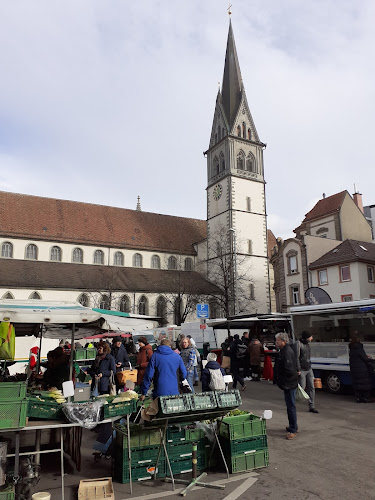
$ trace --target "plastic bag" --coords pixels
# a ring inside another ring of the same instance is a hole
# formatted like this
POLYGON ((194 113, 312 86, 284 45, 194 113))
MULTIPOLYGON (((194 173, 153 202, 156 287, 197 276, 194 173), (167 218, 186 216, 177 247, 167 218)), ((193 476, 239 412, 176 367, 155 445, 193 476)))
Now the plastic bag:
POLYGON ((94 398, 99 396, 99 391, 98 387, 99 383, 99 379, 95 377, 94 387, 91 393, 91 396, 94 398))
POLYGON ((83 427, 89 429, 94 428, 101 420, 101 409, 103 405, 103 401, 92 401, 94 402, 76 403, 66 403, 62 405, 63 412, 70 422, 77 423, 83 427))
POLYGON ((216 442, 215 436, 215 432, 217 429, 217 422, 216 420, 210 423, 199 422, 195 422, 195 425, 197 429, 201 429, 205 432, 205 436, 211 444, 216 442))
POLYGON ((109 381, 109 394, 112 396, 116 396, 117 393, 116 388, 113 372, 111 370, 111 375, 109 381))
POLYGON ((299 402, 304 402, 307 400, 309 400, 309 396, 302 387, 301 387, 299 383, 298 386, 296 396, 296 401, 299 402))
POLYGON ((13 361, 15 356, 15 331, 14 327, 11 323, 7 322, 0 322, 0 340, 1 344, 0 349, 0 359, 5 360, 9 360, 13 361))

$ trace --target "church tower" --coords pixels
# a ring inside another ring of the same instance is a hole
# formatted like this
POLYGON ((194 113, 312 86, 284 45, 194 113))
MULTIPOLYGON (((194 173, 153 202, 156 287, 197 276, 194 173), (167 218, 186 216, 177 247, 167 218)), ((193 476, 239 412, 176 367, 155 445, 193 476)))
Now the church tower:
POLYGON ((231 22, 230 23, 227 44, 222 89, 218 91, 209 148, 206 152, 207 160, 207 212, 208 278, 217 283, 218 257, 227 262, 233 261, 233 265, 226 268, 231 275, 230 280, 232 284, 230 312, 238 314, 252 312, 266 313, 270 311, 270 299, 267 238, 265 187, 263 163, 263 150, 266 146, 260 140, 249 108, 242 79, 231 22))

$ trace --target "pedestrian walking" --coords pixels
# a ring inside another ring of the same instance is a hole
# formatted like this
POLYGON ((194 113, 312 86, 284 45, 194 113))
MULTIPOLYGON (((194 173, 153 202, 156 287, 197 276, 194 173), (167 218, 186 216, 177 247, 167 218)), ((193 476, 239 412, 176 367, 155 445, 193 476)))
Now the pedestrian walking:
POLYGON ((202 383, 202 392, 212 391, 217 390, 225 390, 225 381, 224 383, 225 370, 219 366, 221 365, 217 361, 217 357, 215 353, 209 353, 207 357, 207 363, 205 367, 202 371, 202 375, 201 379, 202 383))
POLYGON ((148 342, 146 337, 142 336, 138 339, 139 348, 139 352, 138 350, 136 365, 137 363, 137 386, 141 386, 143 381, 146 370, 150 360, 153 354, 153 351, 151 346, 148 342))
POLYGON ((226 373, 230 371, 230 364, 231 366, 230 358, 231 346, 233 342, 233 337, 229 335, 221 345, 222 351, 222 361, 221 366, 226 372, 226 373))
POLYGON ((284 391, 284 396, 286 404, 289 426, 286 428, 287 432, 286 439, 290 440, 296 437, 298 429, 297 422, 296 399, 296 395, 298 383, 298 376, 296 356, 291 346, 288 344, 289 338, 287 333, 278 333, 276 336, 276 344, 280 351, 277 357, 275 367, 274 380, 278 387, 284 391))
POLYGON ((371 376, 374 372, 374 368, 371 360, 365 353, 360 337, 356 335, 352 337, 351 341, 349 344, 349 358, 350 370, 352 378, 352 382, 356 398, 357 398, 357 403, 367 403, 371 402, 369 398, 372 387, 372 383, 371 376))
MULTIPOLYGON (((251 380, 250 371, 250 362, 248 354, 244 359, 243 368, 243 375, 244 379, 248 379, 251 380)), ((245 331, 242 336, 242 341, 249 349, 250 343, 249 332, 245 331)))
POLYGON ((250 371, 251 377, 253 381, 260 381, 261 367, 261 357, 264 350, 262 345, 258 339, 254 337, 251 342, 249 346, 249 354, 248 358, 250 363, 250 371))
POLYGON ((194 348, 195 352, 194 371, 194 386, 198 386, 199 381, 198 368, 201 362, 201 359, 200 354, 196 346, 196 344, 193 338, 189 335, 187 335, 187 337, 190 341, 192 348, 194 348))
POLYGON ((194 393, 194 364, 196 356, 194 348, 191 345, 190 339, 185 336, 180 343, 180 355, 187 372, 186 378, 193 393, 194 393))
POLYGON ((233 377, 233 389, 236 389, 237 386, 237 382, 239 382, 241 386, 241 391, 245 390, 246 386, 243 378, 240 374, 240 369, 243 365, 244 359, 248 352, 247 347, 242 341, 239 337, 239 335, 235 333, 233 342, 231 346, 230 354, 231 362, 231 370, 233 377))
POLYGON ((297 368, 299 376, 299 385, 305 390, 309 396, 309 412, 315 413, 319 413, 315 406, 315 397, 314 376, 311 364, 311 351, 310 342, 313 340, 313 336, 308 331, 303 331, 300 341, 297 342, 297 368))

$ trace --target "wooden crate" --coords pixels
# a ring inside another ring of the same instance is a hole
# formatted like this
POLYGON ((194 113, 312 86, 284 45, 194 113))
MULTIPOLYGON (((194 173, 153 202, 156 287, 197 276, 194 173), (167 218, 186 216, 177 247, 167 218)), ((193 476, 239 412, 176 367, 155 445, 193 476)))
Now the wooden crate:
POLYGON ((113 500, 115 499, 112 481, 112 478, 108 477, 103 478, 88 480, 81 480, 79 485, 78 496, 78 500, 113 500))

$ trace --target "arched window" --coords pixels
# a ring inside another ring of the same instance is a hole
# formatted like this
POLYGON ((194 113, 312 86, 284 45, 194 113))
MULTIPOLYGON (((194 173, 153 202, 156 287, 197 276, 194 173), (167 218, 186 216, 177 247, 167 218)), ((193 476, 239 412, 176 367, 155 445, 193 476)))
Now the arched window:
POLYGON ((220 172, 226 171, 225 170, 225 162, 224 155, 221 151, 220 156, 220 172))
POLYGON ((177 261, 176 257, 172 256, 171 255, 168 259, 168 269, 171 270, 177 270, 177 261))
POLYGON ((239 124, 237 127, 237 136, 240 137, 241 137, 241 128, 239 124))
POLYGON ((133 255, 133 267, 142 267, 142 255, 138 253, 137 253, 133 255))
POLYGON ((222 138, 226 137, 225 136, 225 130, 223 126, 222 131, 222 138))
POLYGON ((102 294, 100 300, 99 308, 101 309, 110 310, 110 300, 108 295, 104 294, 102 294))
POLYGON ((242 127, 242 137, 245 138, 246 138, 246 124, 247 123, 243 122, 242 127))
POLYGON ((221 128, 219 125, 218 130, 218 140, 220 141, 222 137, 221 136, 221 128))
POLYGON ((215 137, 215 145, 218 141, 218 136, 216 132, 215 137))
POLYGON ((81 248, 75 248, 73 249, 72 258, 72 262, 77 263, 83 263, 83 252, 81 248))
POLYGON ((104 264, 104 252, 101 250, 96 250, 94 253, 94 264, 104 264))
POLYGON ((166 318, 166 301, 164 297, 159 296, 157 300, 156 307, 156 316, 163 318, 166 318))
POLYGON ((119 304, 119 310, 122 312, 129 313, 130 311, 130 300, 128 296, 127 295, 123 295, 120 299, 119 304))
POLYGON ((61 248, 57 246, 53 246, 51 249, 50 254, 50 260, 52 261, 56 261, 61 262, 62 258, 62 253, 61 248))
POLYGON ((117 266, 124 266, 124 256, 122 252, 119 251, 114 254, 114 265, 117 266))
POLYGON ((192 271, 193 267, 193 263, 191 258, 186 258, 184 262, 184 267, 185 271, 192 271))
POLYGON ((3 295, 2 299, 14 299, 14 297, 12 293, 8 292, 7 292, 3 295))
POLYGON ((237 169, 242 170, 246 169, 245 168, 245 153, 241 150, 240 150, 237 155, 237 169))
POLYGON ((251 152, 250 154, 249 152, 247 159, 246 160, 246 170, 250 172, 256 172, 255 159, 251 152))
POLYGON ((13 244, 9 242, 3 242, 1 249, 1 257, 6 258, 13 258, 13 244))
POLYGON ((160 257, 157 255, 153 255, 151 259, 151 267, 154 269, 160 269, 160 257))
POLYGON ((251 130, 252 129, 248 128, 248 140, 251 140, 251 130))
POLYGON ((26 259, 35 260, 39 259, 38 258, 38 249, 36 245, 34 244, 28 244, 26 248, 26 259))
POLYGON ((41 295, 37 292, 36 291, 32 293, 29 297, 29 299, 41 300, 42 299, 41 295))
POLYGON ((138 314, 143 315, 148 315, 148 301, 146 297, 147 296, 142 295, 139 300, 138 305, 138 314))
POLYGON ((83 293, 78 297, 77 301, 81 304, 81 305, 85 307, 89 307, 89 298, 87 294, 83 293))
POLYGON ((213 162, 213 169, 212 176, 216 176, 219 172, 219 161, 217 157, 215 155, 213 162))

